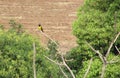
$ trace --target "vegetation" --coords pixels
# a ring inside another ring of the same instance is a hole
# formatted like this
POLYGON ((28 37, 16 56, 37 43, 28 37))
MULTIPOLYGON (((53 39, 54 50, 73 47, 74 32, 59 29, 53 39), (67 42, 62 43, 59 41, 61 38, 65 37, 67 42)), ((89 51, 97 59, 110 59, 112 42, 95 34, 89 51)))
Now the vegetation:
POLYGON ((58 48, 59 48, 59 44, 57 43, 52 39, 44 33, 42 34, 45 36, 49 39, 47 46, 47 48, 42 47, 40 44, 39 40, 31 35, 27 34, 22 28, 22 25, 18 23, 13 20, 10 20, 10 27, 8 30, 4 30, 4 26, 0 24, 0 78, 76 78, 120 78, 120 5, 120 1, 118 0, 85 0, 85 2, 83 6, 79 8, 78 13, 77 20, 74 22, 73 27, 73 33, 77 38, 77 40, 78 46, 72 49, 65 55, 59 54, 60 52, 58 48))
MULTIPOLYGON (((120 6, 120 1, 116 0, 85 0, 85 2, 83 6, 81 7, 80 8, 78 12, 78 17, 76 21, 74 22, 73 27, 73 32, 74 34, 77 38, 77 42, 79 46, 75 48, 70 51, 70 56, 67 58, 72 58, 75 60, 71 62, 70 61, 69 66, 73 69, 71 70, 75 70, 76 77, 79 78, 83 78, 84 74, 85 74, 85 70, 87 67, 91 58, 93 58, 93 62, 90 70, 88 74, 87 73, 87 78, 99 78, 100 75, 101 77, 102 71, 102 65, 104 65, 106 66, 105 73, 105 78, 119 78, 120 76, 120 69, 116 66, 120 66, 120 63, 111 64, 107 64, 104 62, 107 62, 111 60, 116 57, 118 58, 116 59, 117 61, 120 57, 118 57, 119 52, 116 50, 119 49, 120 51, 120 37, 117 38, 116 42, 112 45, 113 40, 114 40, 116 36, 120 31, 120 9, 119 4, 120 6), (102 59, 99 57, 99 55, 101 55, 102 59), (105 59, 107 60, 102 62, 103 61, 101 60, 105 60, 105 59), (110 50, 108 53, 108 49, 110 49, 110 50), (110 45, 111 45, 113 46, 111 48, 110 45)), ((103 78, 102 76, 101 78, 103 78)))
POLYGON ((44 55, 48 56, 48 51, 43 48, 39 43, 37 39, 30 35, 25 33, 22 29, 21 24, 14 22, 16 21, 11 20, 10 23, 10 29, 6 31, 4 30, 3 29, 3 25, 1 25, 0 34, 0 78, 33 78, 33 46, 33 42, 37 43, 36 44, 36 62, 35 60, 36 65, 36 69, 37 77, 40 78, 47 78, 51 77, 56 78, 60 78, 63 76, 59 76, 60 72, 58 66, 48 61, 44 56, 44 55))

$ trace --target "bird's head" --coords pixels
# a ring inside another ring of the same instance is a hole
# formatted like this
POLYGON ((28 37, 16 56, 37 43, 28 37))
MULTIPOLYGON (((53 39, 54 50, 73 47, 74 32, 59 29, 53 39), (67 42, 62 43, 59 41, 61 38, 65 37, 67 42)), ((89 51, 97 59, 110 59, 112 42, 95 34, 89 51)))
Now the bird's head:
POLYGON ((38 26, 41 26, 41 24, 38 24, 38 26))

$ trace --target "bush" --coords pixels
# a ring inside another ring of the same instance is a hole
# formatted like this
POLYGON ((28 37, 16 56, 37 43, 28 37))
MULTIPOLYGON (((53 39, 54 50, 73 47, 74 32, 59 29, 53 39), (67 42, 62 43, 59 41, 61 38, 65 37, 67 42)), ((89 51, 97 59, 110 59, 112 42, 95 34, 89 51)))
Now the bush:
MULTIPOLYGON (((84 70, 86 69, 88 62, 88 61, 90 58, 94 58, 94 63, 93 61, 92 67, 93 67, 87 77, 90 78, 98 78, 99 74, 100 76, 101 68, 99 68, 101 65, 101 61, 96 60, 99 59, 98 55, 94 52, 91 49, 86 43, 86 41, 93 47, 100 52, 103 56, 104 57, 107 52, 109 46, 112 41, 115 37, 118 32, 120 32, 120 9, 119 4, 120 6, 120 1, 116 0, 85 0, 85 2, 83 6, 79 8, 77 17, 78 17, 73 24, 73 34, 77 37, 77 41, 78 45, 77 47, 71 50, 67 58, 72 58, 75 60, 73 61, 68 63, 77 76, 77 78, 82 78, 83 76, 82 74, 86 72, 84 70), (98 67, 98 70, 95 69, 98 67)), ((120 64, 118 63, 113 65, 114 66, 113 68, 111 64, 110 66, 109 64, 108 67, 105 73, 106 73, 105 76, 106 78, 110 77, 115 78, 119 78, 118 72, 120 72, 120 71, 116 71, 118 73, 115 73, 114 72, 116 69, 120 64), (109 66, 112 68, 110 69, 109 70, 109 66), (110 71, 107 71, 108 70, 110 71), (110 73, 111 72, 113 73, 110 73)), ((110 52, 110 53, 114 58, 117 54, 118 56, 118 53, 115 47, 116 45, 120 51, 120 37, 119 37, 113 46, 111 51, 110 52)))
POLYGON ((20 24, 15 22, 16 21, 12 21, 14 20, 10 21, 10 29, 7 31, 3 31, 5 30, 0 29, 0 78, 33 78, 33 66, 32 68, 33 62, 33 42, 35 42, 36 46, 36 59, 35 64, 36 62, 36 67, 37 77, 40 78, 50 78, 48 77, 57 78, 62 78, 62 76, 59 76, 60 72, 58 66, 52 63, 44 57, 44 55, 48 56, 48 51, 40 45, 39 40, 38 40, 31 35, 27 34, 24 32, 22 32, 22 27, 18 27, 23 25, 20 24))

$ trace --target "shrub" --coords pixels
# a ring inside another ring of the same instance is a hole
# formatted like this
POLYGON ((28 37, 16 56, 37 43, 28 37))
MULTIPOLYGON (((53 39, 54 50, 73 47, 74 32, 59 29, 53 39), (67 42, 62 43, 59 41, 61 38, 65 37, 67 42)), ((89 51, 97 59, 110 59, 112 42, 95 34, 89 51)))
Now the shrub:
POLYGON ((60 78, 63 76, 59 76, 60 72, 58 66, 52 63, 44 57, 44 55, 48 56, 48 51, 40 45, 39 40, 31 35, 27 34, 24 32, 22 32, 23 28, 18 26, 22 26, 22 25, 12 20, 11 22, 10 20, 10 29, 7 30, 9 31, 5 31, 1 29, 0 30, 0 78, 33 78, 33 46, 33 42, 35 42, 36 46, 36 62, 35 60, 36 68, 36 73, 38 78, 50 78, 48 77, 56 78, 60 78))

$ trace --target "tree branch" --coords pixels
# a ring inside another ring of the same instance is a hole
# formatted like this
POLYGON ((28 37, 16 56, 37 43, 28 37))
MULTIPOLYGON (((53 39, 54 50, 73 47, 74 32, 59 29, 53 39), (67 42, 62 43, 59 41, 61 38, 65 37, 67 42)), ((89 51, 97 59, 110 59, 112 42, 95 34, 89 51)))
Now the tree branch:
POLYGON ((61 67, 60 65, 59 67, 60 69, 63 74, 66 78, 68 78, 68 77, 61 67))
MULTIPOLYGON (((117 58, 120 54, 119 54, 115 56, 112 60, 108 62, 110 64, 115 63, 120 61, 120 60, 117 60, 117 58)), ((119 58, 118 57, 118 59, 119 59, 119 58)))
MULTIPOLYGON (((56 62, 48 57, 44 55, 47 59, 56 64, 60 66, 65 66, 69 71, 73 78, 75 78, 75 76, 72 71, 66 63, 63 56, 61 55, 62 60, 62 64, 57 62, 56 62)), ((63 72, 63 71, 62 70, 62 72, 63 72)))
POLYGON ((66 62, 69 62, 75 60, 73 59, 68 59, 70 60, 65 59, 66 62))
POLYGON ((116 36, 115 38, 111 43, 109 47, 105 56, 106 56, 107 59, 107 55, 108 56, 113 45, 116 41, 120 34, 120 31, 116 36))
POLYGON ((107 63, 103 63, 102 69, 101 76, 100 78, 104 78, 105 68, 106 70, 107 63))
POLYGON ((87 78, 85 77, 87 76, 91 66, 92 62, 93 59, 91 57, 88 68, 87 69, 83 78, 87 78))
POLYGON ((95 50, 86 40, 87 45, 96 53, 98 54, 102 62, 104 63, 105 61, 102 54, 97 50, 95 50))
POLYGON ((117 47, 116 45, 115 47, 119 54, 120 54, 120 52, 118 48, 117 47))
POLYGON ((67 69, 68 69, 71 74, 73 78, 75 78, 75 76, 72 71, 66 63, 62 54, 61 56, 63 63, 67 69))
POLYGON ((103 64, 102 68, 101 77, 99 78, 104 78, 104 75, 105 69, 107 65, 107 61, 106 57, 103 56, 100 52, 96 50, 87 42, 86 42, 88 45, 94 52, 98 54, 103 64))
POLYGON ((33 42, 33 68, 34 78, 36 78, 36 68, 35 64, 36 58, 36 53, 35 42, 33 42))
POLYGON ((115 63, 120 62, 120 60, 115 60, 117 61, 110 60, 112 61, 108 62, 108 64, 112 64, 115 63))
POLYGON ((60 65, 65 65, 60 63, 59 63, 55 61, 44 55, 44 57, 45 57, 52 62, 56 64, 62 66, 60 65))
POLYGON ((50 37, 46 34, 41 31, 40 31, 43 35, 53 42, 58 46, 59 46, 57 42, 55 41, 50 37))
MULTIPOLYGON (((61 56, 63 64, 56 62, 48 57, 46 55, 45 57, 52 62, 60 66, 63 65, 68 69, 71 74, 73 78, 75 78, 75 76, 72 71, 66 63, 62 55, 61 56)), ((58 46, 59 46, 58 43, 57 43, 51 38, 46 34, 42 32, 41 32, 43 35, 53 42, 58 46)), ((59 49, 58 52, 60 52, 59 49)))

